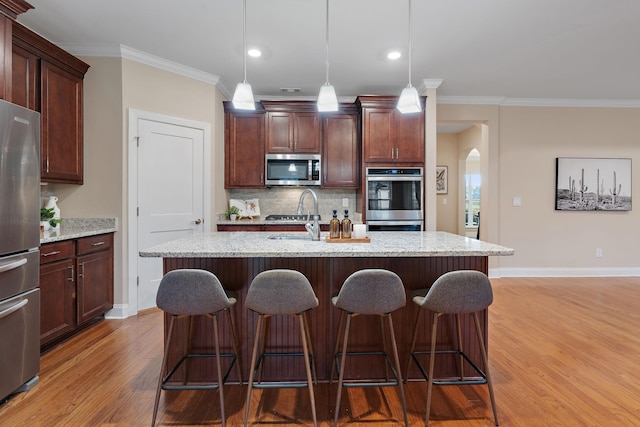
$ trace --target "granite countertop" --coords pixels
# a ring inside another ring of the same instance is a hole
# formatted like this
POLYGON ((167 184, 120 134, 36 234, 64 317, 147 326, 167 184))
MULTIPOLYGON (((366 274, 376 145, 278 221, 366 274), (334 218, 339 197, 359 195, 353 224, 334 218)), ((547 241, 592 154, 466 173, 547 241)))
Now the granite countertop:
POLYGON ((266 232, 218 232, 198 234, 164 243, 139 251, 141 257, 192 258, 238 258, 261 257, 419 257, 442 256, 504 256, 513 255, 514 250, 506 247, 444 232, 369 232, 370 243, 353 242, 347 243, 326 242, 327 233, 323 233, 320 241, 311 241, 307 232, 290 232, 286 233, 266 232), (282 240, 268 238, 272 236, 288 236, 294 238, 282 240))
POLYGON ((42 244, 96 235, 115 232, 117 231, 117 218, 63 218, 59 230, 48 230, 41 234, 40 243, 42 244))

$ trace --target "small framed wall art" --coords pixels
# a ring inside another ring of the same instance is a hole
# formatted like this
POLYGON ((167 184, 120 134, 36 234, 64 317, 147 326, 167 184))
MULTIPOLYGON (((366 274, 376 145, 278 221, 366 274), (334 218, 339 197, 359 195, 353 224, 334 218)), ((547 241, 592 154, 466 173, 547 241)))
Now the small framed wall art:
POLYGON ((448 166, 436 166, 436 194, 448 194, 448 166))
POLYGON ((562 158, 556 158, 556 192, 555 209, 566 211, 630 211, 632 206, 632 197, 631 158, 562 158))

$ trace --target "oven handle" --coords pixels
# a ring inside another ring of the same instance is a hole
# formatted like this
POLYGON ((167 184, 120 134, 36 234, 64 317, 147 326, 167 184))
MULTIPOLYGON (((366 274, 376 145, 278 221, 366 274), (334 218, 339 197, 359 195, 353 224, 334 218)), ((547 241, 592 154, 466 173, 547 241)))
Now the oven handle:
POLYGON ((368 181, 392 181, 390 182, 397 181, 422 181, 422 176, 412 175, 408 176, 367 176, 366 179, 368 181))
POLYGON ((19 260, 11 262, 1 265, 0 266, 0 273, 15 269, 27 263, 27 258, 23 258, 19 260))
POLYGON ((20 302, 14 305, 9 308, 2 311, 0 311, 0 319, 4 318, 17 311, 26 305, 29 301, 28 299, 25 299, 20 302))

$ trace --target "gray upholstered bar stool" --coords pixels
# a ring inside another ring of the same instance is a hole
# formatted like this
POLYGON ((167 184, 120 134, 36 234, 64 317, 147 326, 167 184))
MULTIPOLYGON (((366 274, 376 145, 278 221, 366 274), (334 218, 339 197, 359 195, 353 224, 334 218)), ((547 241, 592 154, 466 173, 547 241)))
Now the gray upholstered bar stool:
MULTIPOLYGON (((345 281, 340 290, 332 299, 333 305, 341 310, 334 360, 336 365, 339 359, 338 377, 338 387, 335 411, 334 426, 338 424, 341 396, 343 387, 397 386, 401 399, 405 425, 408 425, 405 398, 391 313, 406 305, 406 295, 402 280, 393 272, 382 269, 364 269, 351 274, 345 281), (391 340, 393 363, 389 361, 388 350, 382 329, 382 339, 383 351, 348 351, 349 332, 352 318, 359 315, 379 315, 383 326, 383 318, 387 318, 388 330, 391 340), (378 380, 367 381, 362 379, 345 381, 345 361, 348 356, 376 356, 384 356, 386 371, 389 366, 396 379, 387 378, 378 380), (342 335, 342 351, 339 350, 342 335)), ((335 366, 332 366, 330 380, 332 381, 335 366)))
POLYGON ((156 299, 157 306, 171 316, 157 389, 152 422, 152 427, 155 425, 161 390, 206 390, 215 389, 219 391, 221 422, 225 427, 224 395, 223 384, 227 379, 234 365, 236 365, 240 384, 242 384, 242 377, 238 354, 237 337, 230 310, 237 300, 237 295, 230 291, 225 291, 217 277, 209 271, 193 269, 183 269, 172 271, 164 275, 160 283, 156 299), (199 315, 204 315, 213 319, 213 334, 215 349, 215 353, 191 353, 191 344, 187 343, 187 354, 183 355, 168 373, 164 375, 173 338, 175 320, 180 318, 189 317, 189 330, 186 335, 190 341, 193 318, 199 315), (211 358, 215 357, 217 381, 209 383, 188 383, 188 372, 183 373, 184 377, 181 384, 171 384, 171 378, 180 366, 187 367, 189 359, 204 357, 211 358), (226 312, 232 337, 233 353, 221 353, 217 317, 220 312, 226 312), (230 358, 231 360, 224 374, 222 372, 221 357, 230 358))
POLYGON ((245 301, 245 306, 249 309, 258 314, 258 317, 252 353, 245 410, 244 426, 247 426, 250 411, 251 393, 253 388, 308 388, 314 426, 317 426, 317 422, 314 391, 313 384, 315 376, 315 368, 312 376, 311 367, 314 362, 309 329, 305 313, 318 306, 318 300, 308 279, 299 271, 284 269, 274 269, 259 273, 253 280, 249 288, 245 301), (266 331, 265 324, 271 316, 288 315, 297 317, 299 324, 300 338, 303 352, 265 352, 266 331), (303 356, 306 370, 307 381, 263 382, 259 379, 255 384, 254 379, 265 357, 282 355, 293 356, 303 356))
POLYGON ((414 303, 421 307, 417 315, 407 368, 407 372, 413 359, 428 383, 427 390, 427 404, 425 425, 428 426, 430 414, 432 391, 432 385, 458 385, 487 384, 494 416, 495 425, 498 426, 498 419, 488 362, 488 358, 478 315, 482 311, 488 308, 493 301, 492 287, 488 278, 484 273, 470 270, 460 270, 446 273, 438 278, 429 289, 422 289, 412 292, 411 297, 414 303), (480 348, 484 372, 463 352, 460 317, 462 313, 469 313, 473 316, 476 334, 480 348), (436 350, 436 343, 438 319, 442 314, 451 314, 455 315, 457 348, 436 350), (459 378, 433 379, 435 356, 439 354, 455 354, 458 358, 459 378), (421 314, 425 309, 432 311, 432 319, 431 346, 429 351, 415 351, 421 314), (429 372, 426 373, 417 356, 423 354, 429 354, 429 372), (464 375, 465 360, 479 377, 470 377, 464 375))

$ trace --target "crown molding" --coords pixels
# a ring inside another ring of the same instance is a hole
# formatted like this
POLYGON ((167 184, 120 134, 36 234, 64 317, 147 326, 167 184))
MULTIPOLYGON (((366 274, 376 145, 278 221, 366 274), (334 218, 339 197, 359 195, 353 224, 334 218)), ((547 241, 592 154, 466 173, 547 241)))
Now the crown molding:
POLYGON ((437 103, 442 104, 482 105, 509 106, 538 107, 572 107, 595 108, 640 108, 640 100, 592 99, 563 99, 541 98, 518 98, 496 97, 475 97, 453 96, 438 96, 437 103))
MULTIPOLYGON (((67 44, 60 44, 59 46, 70 53, 77 56, 98 57, 117 57, 130 60, 163 70, 204 82, 218 86, 220 81, 220 77, 209 73, 152 55, 123 45, 67 44)), ((223 92, 222 88, 218 88, 223 92)))

